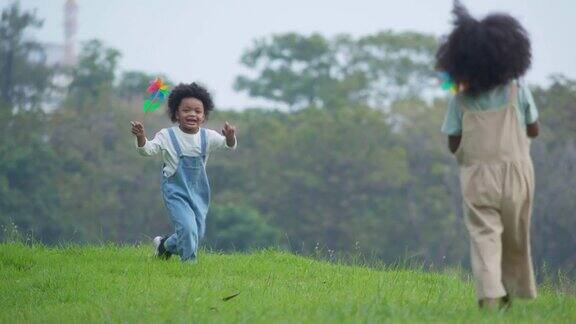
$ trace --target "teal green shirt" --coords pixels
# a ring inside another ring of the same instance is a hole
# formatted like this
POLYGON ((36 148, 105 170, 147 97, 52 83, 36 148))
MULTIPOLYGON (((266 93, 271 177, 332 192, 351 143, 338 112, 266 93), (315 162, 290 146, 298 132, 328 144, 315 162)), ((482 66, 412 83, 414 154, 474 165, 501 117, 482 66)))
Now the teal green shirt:
MULTIPOLYGON (((478 111, 500 109, 506 106, 509 101, 510 88, 511 84, 500 86, 475 98, 463 97, 456 100, 455 96, 450 99, 447 112, 441 129, 442 133, 451 136, 456 135, 460 135, 462 131, 462 108, 460 107, 461 101, 468 109, 478 111)), ((518 96, 517 116, 521 125, 526 125, 534 123, 538 120, 538 111, 531 93, 525 82, 519 80, 518 85, 519 85, 517 94, 518 96)))

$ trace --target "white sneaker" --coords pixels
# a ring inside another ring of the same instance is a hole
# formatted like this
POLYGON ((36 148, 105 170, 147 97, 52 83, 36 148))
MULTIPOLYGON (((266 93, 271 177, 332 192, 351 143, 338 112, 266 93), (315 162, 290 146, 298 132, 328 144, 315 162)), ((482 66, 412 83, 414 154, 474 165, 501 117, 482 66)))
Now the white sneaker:
POLYGON ((160 253, 159 248, 162 242, 163 237, 161 236, 157 236, 153 238, 154 254, 155 257, 159 257, 160 253))
POLYGON ((165 240, 166 241, 167 237, 157 236, 153 239, 154 252, 154 256, 163 259, 168 259, 170 258, 172 254, 168 251, 166 249, 164 245, 165 240))

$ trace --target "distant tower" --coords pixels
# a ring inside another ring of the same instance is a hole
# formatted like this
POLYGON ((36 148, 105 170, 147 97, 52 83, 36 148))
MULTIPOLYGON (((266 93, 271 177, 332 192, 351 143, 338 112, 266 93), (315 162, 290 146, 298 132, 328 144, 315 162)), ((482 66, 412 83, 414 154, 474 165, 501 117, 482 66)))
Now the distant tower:
POLYGON ((78 24, 77 15, 78 10, 78 6, 74 0, 67 0, 64 6, 65 15, 64 28, 64 34, 65 38, 64 47, 64 64, 68 66, 74 64, 76 60, 75 46, 76 42, 76 36, 78 24))

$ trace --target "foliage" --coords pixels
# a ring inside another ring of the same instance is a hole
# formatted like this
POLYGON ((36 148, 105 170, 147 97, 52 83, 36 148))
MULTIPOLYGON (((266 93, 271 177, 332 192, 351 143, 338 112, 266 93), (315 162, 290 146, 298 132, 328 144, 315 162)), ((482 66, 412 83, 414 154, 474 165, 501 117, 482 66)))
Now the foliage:
MULTIPOLYGON (((237 151, 216 153, 209 159, 208 170, 213 192, 207 231, 208 246, 224 250, 244 250, 274 244, 308 254, 317 250, 362 253, 390 263, 404 258, 440 267, 467 264, 468 248, 462 217, 456 165, 439 130, 446 106, 446 97, 433 97, 431 62, 435 40, 430 35, 386 32, 355 38, 343 35, 330 39, 317 35, 280 34, 257 42, 241 59, 252 75, 239 77, 237 86, 251 95, 285 104, 292 110, 248 109, 240 112, 216 111, 206 126, 218 130, 226 119, 238 125, 239 146, 237 151)), ((129 134, 130 120, 143 119, 139 93, 151 75, 134 70, 116 80, 120 53, 99 41, 86 42, 77 64, 70 71, 66 95, 52 110, 40 109, 54 82, 49 68, 24 50, 30 41, 20 36, 0 39, 0 51, 14 48, 20 63, 12 66, 19 71, 34 71, 39 83, 31 83, 14 75, 0 109, 0 225, 9 226, 13 223, 24 233, 46 243, 112 241, 122 243, 147 242, 153 236, 173 231, 161 200, 159 185, 161 163, 158 158, 146 159, 136 154, 134 138, 129 134)), ((541 112, 542 136, 532 144, 537 183, 533 224, 534 255, 538 269, 545 264, 552 272, 564 271, 573 277, 576 272, 574 230, 576 143, 575 114, 576 82, 557 76, 549 87, 536 87, 534 94, 541 112)), ((0 29, 24 32, 39 24, 34 16, 13 6, 4 11, 0 29)), ((171 125, 164 111, 157 111, 146 116, 146 128, 149 138, 160 129, 171 125)))
POLYGON ((42 102, 47 101, 45 97, 51 89, 50 81, 54 73, 54 69, 46 65, 46 53, 41 44, 29 37, 27 30, 31 28, 38 28, 42 27, 42 21, 36 16, 35 12, 22 12, 18 2, 15 2, 2 10, 0 22, 0 100, 3 109, 31 109, 38 108, 42 102))
POLYGON ((222 251, 247 251, 250 249, 263 248, 273 246, 277 244, 279 238, 279 234, 278 230, 268 225, 263 217, 259 214, 257 210, 247 207, 227 204, 217 205, 211 209, 207 218, 207 226, 210 230, 207 235, 205 244, 211 248, 222 251))
POLYGON ((318 34, 306 36, 293 33, 274 35, 269 38, 257 40, 251 48, 242 55, 241 63, 252 71, 252 76, 242 75, 237 78, 235 86, 237 90, 245 91, 253 97, 260 97, 287 105, 290 109, 314 106, 332 109, 347 105, 369 105, 380 107, 392 100, 420 95, 423 90, 434 82, 432 64, 436 42, 435 37, 411 32, 397 33, 387 31, 355 39, 348 35, 339 35, 332 39, 328 39, 318 34))

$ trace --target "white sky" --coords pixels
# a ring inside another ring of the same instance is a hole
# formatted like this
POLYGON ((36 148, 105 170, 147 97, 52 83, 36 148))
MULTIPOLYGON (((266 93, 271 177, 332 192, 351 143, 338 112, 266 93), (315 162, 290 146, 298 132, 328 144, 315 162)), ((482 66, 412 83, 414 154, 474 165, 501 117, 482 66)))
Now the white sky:
MULTIPOLYGON (((123 53, 120 65, 123 70, 140 70, 152 73, 165 73, 175 82, 201 81, 211 89, 219 107, 239 109, 264 103, 235 92, 232 87, 235 77, 243 71, 238 62, 242 52, 251 45, 254 39, 272 34, 292 31, 303 33, 320 32, 328 37, 342 32, 358 36, 388 29, 399 31, 411 30, 438 35, 446 34, 450 28, 450 13, 452 0, 358 0, 350 1, 328 0, 135 0, 77 0, 79 7, 79 42, 97 38, 123 53)), ((534 50, 534 64, 527 77, 529 82, 545 84, 550 74, 561 73, 576 80, 576 0, 463 0, 464 5, 476 16, 495 11, 509 12, 518 18, 531 34, 534 50)), ((44 28, 35 34, 38 39, 45 42, 63 42, 63 0, 20 0, 25 9, 37 8, 38 15, 45 20, 44 28)), ((0 0, 0 7, 3 8, 13 0, 0 0)))

